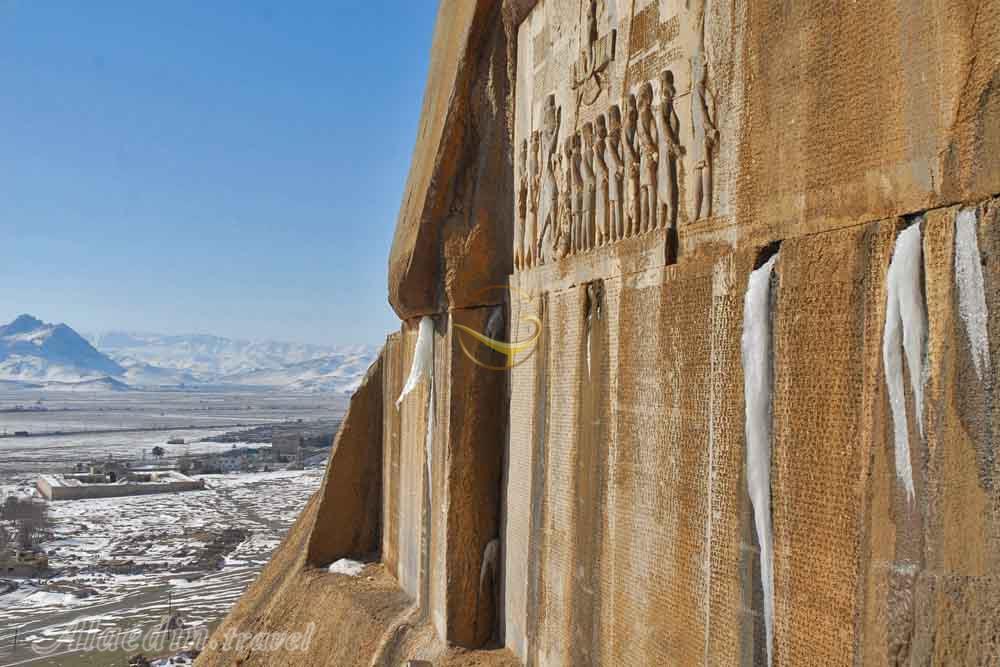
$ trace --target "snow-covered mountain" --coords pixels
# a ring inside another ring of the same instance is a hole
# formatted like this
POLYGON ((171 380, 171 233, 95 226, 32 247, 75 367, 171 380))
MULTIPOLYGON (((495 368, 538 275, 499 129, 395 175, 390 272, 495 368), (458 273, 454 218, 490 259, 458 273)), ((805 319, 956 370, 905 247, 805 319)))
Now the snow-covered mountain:
POLYGON ((27 382, 45 381, 50 382, 77 382, 123 375, 126 370, 113 360, 99 351, 67 325, 45 323, 29 315, 21 315, 12 322, 0 327, 0 379, 27 382))
POLYGON ((246 385, 280 386, 298 391, 349 393, 357 387, 374 358, 373 351, 364 349, 356 349, 340 352, 333 352, 326 356, 291 364, 278 368, 249 371, 226 376, 226 380, 235 384, 246 385))
POLYGON ((65 324, 47 324, 29 315, 22 315, 9 324, 0 327, 0 381, 38 384, 63 389, 75 384, 85 387, 124 390, 131 387, 222 385, 276 388, 295 391, 349 393, 357 387, 378 351, 372 346, 332 347, 270 341, 243 341, 208 335, 165 335, 114 331, 82 337, 65 324))
POLYGON ((202 383, 281 388, 298 391, 350 393, 357 387, 378 351, 372 346, 335 347, 273 341, 247 341, 202 334, 188 335, 167 335, 113 331, 89 335, 88 339, 131 373, 149 375, 152 371, 182 373, 188 378, 175 383, 194 384, 202 383))
POLYGON ((92 344, 124 364, 139 362, 159 367, 186 371, 197 377, 216 379, 224 376, 265 369, 276 369, 304 361, 324 358, 341 350, 331 347, 270 341, 245 341, 204 334, 186 335, 166 335, 113 331, 86 335, 92 344))

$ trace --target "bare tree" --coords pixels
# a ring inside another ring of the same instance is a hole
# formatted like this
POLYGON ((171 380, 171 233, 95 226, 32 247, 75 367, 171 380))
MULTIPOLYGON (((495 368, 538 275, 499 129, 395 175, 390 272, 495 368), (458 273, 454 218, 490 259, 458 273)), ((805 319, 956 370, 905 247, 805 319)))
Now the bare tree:
MULTIPOLYGON (((10 495, 2 507, 2 518, 13 522, 15 544, 22 549, 32 549, 48 536, 50 532, 50 522, 46 504, 29 499, 21 499, 10 495)), ((0 536, 0 540, 9 541, 10 537, 4 529, 5 536, 0 536)))

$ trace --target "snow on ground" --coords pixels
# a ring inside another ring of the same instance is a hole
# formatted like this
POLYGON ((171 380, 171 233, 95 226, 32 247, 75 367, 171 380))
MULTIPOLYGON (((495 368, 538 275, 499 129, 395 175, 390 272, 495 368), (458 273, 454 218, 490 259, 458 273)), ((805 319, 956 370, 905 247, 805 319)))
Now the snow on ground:
POLYGON ((329 573, 341 574, 353 577, 360 575, 366 565, 361 562, 346 558, 335 561, 328 568, 329 573))
POLYGON ((200 442, 199 438, 222 434, 220 429, 213 430, 155 431, 144 433, 112 434, 86 434, 17 439, 11 438, 0 441, 0 473, 4 473, 2 479, 22 473, 66 468, 65 461, 72 460, 84 461, 108 458, 135 460, 146 454, 146 463, 152 463, 151 449, 157 446, 165 448, 167 458, 174 458, 183 454, 206 454, 243 446, 260 447, 260 443, 236 443, 200 442), (173 437, 185 438, 190 443, 183 445, 167 445, 167 440, 173 437))
POLYGON ((173 609, 189 627, 210 623, 224 616, 262 567, 323 477, 321 468, 298 471, 204 476, 209 487, 205 491, 50 503, 50 514, 54 522, 54 537, 42 546, 50 553, 50 564, 62 574, 46 581, 23 582, 18 590, 0 597, 0 645, 10 642, 14 629, 19 626, 20 641, 42 645, 53 641, 70 642, 84 634, 111 629, 123 630, 151 626, 173 609), (193 566, 206 544, 225 529, 243 529, 248 535, 224 559, 219 570, 193 566))

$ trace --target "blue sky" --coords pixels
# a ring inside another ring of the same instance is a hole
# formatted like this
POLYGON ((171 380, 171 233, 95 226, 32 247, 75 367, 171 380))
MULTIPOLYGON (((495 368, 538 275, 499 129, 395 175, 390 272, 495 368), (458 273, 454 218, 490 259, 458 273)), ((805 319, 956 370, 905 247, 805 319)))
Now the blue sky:
POLYGON ((379 343, 398 322, 386 302, 387 257, 417 129, 436 8, 434 0, 332 2, 156 1, 0 0, 0 324, 24 312, 85 331, 117 329, 330 343, 379 343))

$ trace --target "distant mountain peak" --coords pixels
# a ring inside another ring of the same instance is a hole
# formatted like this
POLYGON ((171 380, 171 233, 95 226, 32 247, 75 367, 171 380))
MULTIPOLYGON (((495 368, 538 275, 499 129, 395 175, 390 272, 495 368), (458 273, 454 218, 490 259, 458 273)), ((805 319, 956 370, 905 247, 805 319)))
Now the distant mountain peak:
POLYGON ((358 385, 376 354, 375 348, 368 346, 337 347, 270 341, 243 341, 205 334, 187 336, 111 332, 83 337, 66 324, 49 324, 25 313, 6 325, 0 325, 0 382, 39 383, 54 389, 116 389, 144 387, 219 385, 281 389, 300 392, 349 393, 358 385))
POLYGON ((25 313, 8 324, 0 327, 0 379, 23 381, 44 380, 48 381, 69 382, 94 379, 107 376, 118 376, 124 373, 124 369, 109 357, 101 353, 70 327, 64 324, 55 325, 46 323, 25 313))
POLYGON ((12 324, 24 323, 29 324, 33 326, 38 326, 44 324, 41 320, 29 314, 25 313, 20 315, 14 320, 12 324))
POLYGON ((13 335, 27 333, 44 326, 42 321, 29 314, 21 314, 10 323, 4 326, 0 326, 0 336, 9 335, 13 335))
POLYGON ((188 384, 202 383, 216 385, 270 387, 295 391, 349 393, 357 386, 378 351, 372 346, 328 346, 267 340, 252 341, 226 338, 210 334, 193 334, 187 335, 108 331, 87 336, 93 344, 129 370, 137 366, 189 374, 188 384))

